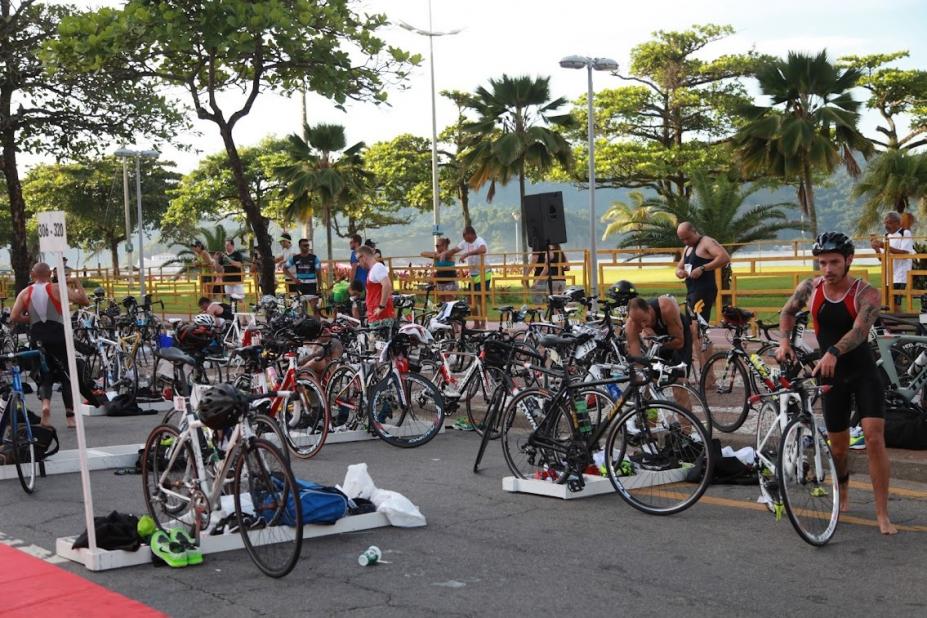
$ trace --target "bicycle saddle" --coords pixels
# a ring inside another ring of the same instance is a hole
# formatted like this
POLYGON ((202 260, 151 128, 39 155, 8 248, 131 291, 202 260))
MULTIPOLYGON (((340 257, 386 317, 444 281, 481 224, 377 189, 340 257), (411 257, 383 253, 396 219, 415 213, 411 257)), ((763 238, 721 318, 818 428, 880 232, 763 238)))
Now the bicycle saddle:
POLYGON ((233 356, 240 356, 243 358, 257 358, 261 353, 263 349, 261 345, 250 345, 252 346, 247 346, 237 349, 233 352, 233 356))
POLYGON ((429 283, 425 284, 420 284, 416 287, 421 290, 426 291, 433 291, 436 287, 434 283, 429 283))
POLYGON ((734 324, 745 324, 753 318, 755 314, 733 306, 727 305, 723 307, 722 312, 723 318, 728 322, 734 324))
POLYGON ((584 343, 592 339, 594 335, 590 333, 584 333, 578 336, 570 335, 554 335, 550 334, 541 336, 539 340, 539 345, 548 348, 560 349, 584 343))
POLYGON ((187 364, 193 366, 197 366, 197 361, 191 356, 185 353, 178 348, 174 347, 168 347, 159 349, 156 355, 161 359, 163 359, 175 364, 187 364))
POLYGON ((501 306, 496 308, 497 311, 502 312, 512 312, 514 308, 512 305, 504 305, 506 306, 501 306))

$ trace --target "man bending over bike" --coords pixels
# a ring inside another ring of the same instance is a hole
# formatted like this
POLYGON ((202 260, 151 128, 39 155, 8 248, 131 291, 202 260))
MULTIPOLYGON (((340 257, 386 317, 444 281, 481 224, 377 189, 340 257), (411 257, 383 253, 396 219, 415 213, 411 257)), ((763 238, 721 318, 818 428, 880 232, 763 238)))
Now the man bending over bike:
MULTIPOLYGON (((660 357, 667 362, 675 365, 681 363, 691 364, 692 358, 691 332, 687 317, 681 314, 677 301, 669 296, 662 296, 656 299, 649 301, 641 297, 632 298, 628 304, 628 318, 625 326, 628 354, 635 357, 641 356, 641 335, 660 336, 670 336, 668 340, 661 345, 660 357)), ((686 400, 676 402, 689 409, 688 397, 681 395, 686 400)))
POLYGON ((796 314, 809 304, 822 357, 812 372, 832 387, 823 397, 824 418, 837 471, 840 494, 840 512, 848 511, 848 465, 850 401, 854 395, 866 440, 867 454, 878 523, 882 534, 896 534, 898 529, 890 522, 887 505, 889 482, 889 463, 884 442, 884 391, 874 356, 866 343, 871 328, 878 317, 881 303, 879 292, 865 282, 848 276, 855 250, 852 240, 838 232, 825 232, 817 237, 811 252, 819 263, 821 276, 803 281, 783 308, 780 319, 781 338, 776 356, 780 362, 796 359, 788 337, 794 327, 796 314))

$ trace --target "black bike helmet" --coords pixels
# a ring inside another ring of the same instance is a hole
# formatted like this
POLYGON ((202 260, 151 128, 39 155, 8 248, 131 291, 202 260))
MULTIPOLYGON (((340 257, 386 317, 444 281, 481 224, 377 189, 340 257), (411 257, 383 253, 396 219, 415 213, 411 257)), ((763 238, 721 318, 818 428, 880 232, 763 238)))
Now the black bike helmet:
POLYGON ((609 288, 607 295, 612 300, 620 306, 626 306, 631 300, 639 295, 634 284, 626 280, 621 280, 609 288))
POLYGON ((314 340, 320 337, 322 330, 321 321, 314 317, 306 317, 301 319, 294 321, 292 325, 292 330, 297 337, 305 341, 314 340))
POLYGON ((200 419, 204 425, 214 430, 220 430, 233 427, 248 409, 248 401, 243 393, 230 384, 219 384, 208 389, 200 400, 197 412, 200 419))
POLYGON ((817 237, 812 248, 812 255, 817 256, 826 253, 838 253, 846 257, 853 255, 855 251, 854 245, 851 239, 841 232, 829 231, 821 234, 817 237))
POLYGON ((584 302, 586 298, 585 289, 580 286, 570 286, 564 291, 564 295, 568 296, 570 298, 571 302, 582 303, 584 302))

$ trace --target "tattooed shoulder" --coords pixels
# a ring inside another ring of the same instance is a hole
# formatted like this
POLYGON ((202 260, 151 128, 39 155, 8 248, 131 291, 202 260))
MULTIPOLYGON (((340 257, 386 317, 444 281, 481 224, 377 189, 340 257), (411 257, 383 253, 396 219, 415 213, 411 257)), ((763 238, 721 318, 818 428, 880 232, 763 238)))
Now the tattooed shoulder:
POLYGON ((784 306, 783 311, 792 314, 799 312, 806 305, 812 294, 814 289, 814 279, 804 279, 798 286, 793 294, 784 306))

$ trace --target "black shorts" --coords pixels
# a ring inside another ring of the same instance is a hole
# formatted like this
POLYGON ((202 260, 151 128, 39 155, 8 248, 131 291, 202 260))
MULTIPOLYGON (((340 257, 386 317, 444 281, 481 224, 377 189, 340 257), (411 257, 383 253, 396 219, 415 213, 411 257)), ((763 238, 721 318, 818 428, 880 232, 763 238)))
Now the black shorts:
POLYGON ((689 310, 694 314, 699 314, 706 323, 710 323, 711 311, 717 295, 717 290, 713 289, 706 289, 704 290, 693 290, 688 293, 686 299, 689 310))
POLYGON ((869 372, 855 372, 851 375, 841 376, 839 371, 832 380, 827 381, 831 386, 830 390, 822 397, 825 424, 828 432, 835 433, 845 431, 849 429, 851 415, 851 396, 855 401, 855 406, 861 418, 884 418, 885 414, 884 410, 885 402, 884 387, 875 367, 869 372))
POLYGON ((318 295, 318 282, 306 282, 304 283, 299 283, 296 287, 296 291, 301 295, 318 295))
POLYGON ((690 327, 690 322, 685 315, 681 316, 682 321, 684 340, 682 348, 674 350, 664 348, 660 351, 659 356, 668 363, 675 365, 684 362, 690 367, 692 363, 692 335, 690 327))

